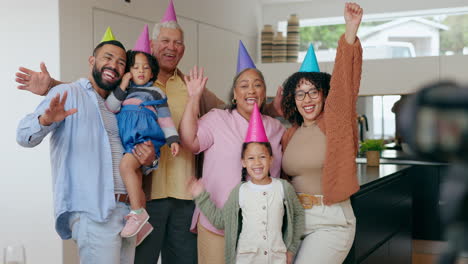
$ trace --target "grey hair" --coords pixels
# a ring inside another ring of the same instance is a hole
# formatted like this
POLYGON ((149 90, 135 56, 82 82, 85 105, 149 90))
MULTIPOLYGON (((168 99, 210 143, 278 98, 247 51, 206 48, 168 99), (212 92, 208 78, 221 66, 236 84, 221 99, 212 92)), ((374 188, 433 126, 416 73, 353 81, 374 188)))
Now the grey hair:
POLYGON ((153 29, 152 39, 155 40, 157 39, 160 33, 160 29, 163 28, 179 29, 182 34, 182 40, 184 40, 184 33, 180 25, 175 21, 168 21, 166 22, 160 23, 156 23, 153 29))
MULTIPOLYGON (((259 70, 256 68, 246 68, 234 76, 232 84, 231 89, 229 96, 229 101, 226 107, 229 111, 235 110, 237 106, 234 102, 233 104, 234 95, 234 91, 237 84, 237 82, 240 76, 245 72, 249 70, 253 70, 259 75, 265 86, 265 95, 266 93, 266 85, 263 73, 259 70)), ((265 111, 266 98, 265 97, 261 106, 259 106, 260 110, 260 111, 263 115, 265 111)))

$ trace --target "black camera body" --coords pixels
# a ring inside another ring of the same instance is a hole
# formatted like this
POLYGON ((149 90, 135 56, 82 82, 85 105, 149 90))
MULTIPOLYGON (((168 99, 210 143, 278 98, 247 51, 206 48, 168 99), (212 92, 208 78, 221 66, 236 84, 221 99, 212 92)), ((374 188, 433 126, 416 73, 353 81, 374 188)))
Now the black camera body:
POLYGON ((409 98, 402 107, 401 116, 399 126, 403 137, 413 151, 422 158, 442 162, 464 162, 468 163, 468 87, 461 86, 454 82, 448 81, 444 81, 428 85, 409 98))
POLYGON ((445 183, 441 186, 440 199, 446 203, 441 213, 443 220, 446 225, 446 236, 449 245, 439 260, 440 264, 455 263, 460 252, 468 250, 468 127, 468 88, 451 81, 444 81, 428 85, 409 98, 403 105, 400 115, 399 131, 413 152, 421 158, 441 162, 448 162, 450 166, 445 183))

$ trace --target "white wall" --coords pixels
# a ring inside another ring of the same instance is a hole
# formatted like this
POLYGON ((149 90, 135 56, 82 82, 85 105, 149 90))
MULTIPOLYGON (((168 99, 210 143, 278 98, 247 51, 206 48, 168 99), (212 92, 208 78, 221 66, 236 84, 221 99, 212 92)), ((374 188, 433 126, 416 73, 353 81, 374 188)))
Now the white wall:
MULTIPOLYGON (((0 131, 1 144, 0 155, 2 174, 0 178, 0 249, 9 244, 20 242, 26 247, 27 264, 57 264, 62 263, 62 244, 54 229, 52 193, 51 188, 52 183, 50 169, 48 146, 48 140, 44 140, 41 145, 33 149, 21 148, 16 142, 16 130, 19 120, 28 113, 32 112, 42 98, 26 92, 17 90, 14 75, 20 65, 33 68, 38 70, 40 60, 48 63, 50 72, 55 76, 59 76, 59 35, 58 0, 33 0, 11 1, 1 0, 0 17, 0 31, 2 35, 0 46, 2 53, 2 62, 0 66, 0 79, 2 83, 3 98, 0 108, 2 127, 0 131)), ((3 250, 0 250, 0 260, 3 259, 3 250)))
MULTIPOLYGON (((185 33, 186 52, 180 64, 181 71, 186 72, 196 64, 205 68, 209 80, 207 86, 221 97, 226 98, 228 88, 235 73, 237 48, 239 39, 243 40, 252 57, 256 59, 257 49, 256 43, 261 13, 260 5, 256 1, 246 0, 233 1, 205 0, 175 0, 174 3, 179 22, 183 26, 185 33)), ((169 1, 165 0, 154 0, 134 1, 130 4, 124 3, 124 1, 106 0, 93 1, 89 0, 60 0, 61 64, 62 74, 60 78, 66 80, 73 80, 87 74, 87 59, 93 48, 100 40, 107 26, 111 26, 117 39, 121 40, 128 50, 132 48, 136 39, 145 23, 148 23, 152 32, 152 25, 161 19, 169 1)))

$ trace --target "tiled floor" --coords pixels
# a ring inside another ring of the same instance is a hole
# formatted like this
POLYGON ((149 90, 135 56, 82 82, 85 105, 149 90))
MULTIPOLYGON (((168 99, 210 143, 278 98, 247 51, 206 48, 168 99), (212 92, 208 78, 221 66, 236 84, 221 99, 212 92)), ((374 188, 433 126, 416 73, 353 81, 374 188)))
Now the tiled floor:
MULTIPOLYGON (((412 264, 438 264, 438 259, 440 255, 443 251, 446 246, 446 242, 437 241, 417 240, 413 240, 413 249, 412 264)), ((457 264, 468 264, 468 256, 464 255, 459 258, 457 264)))

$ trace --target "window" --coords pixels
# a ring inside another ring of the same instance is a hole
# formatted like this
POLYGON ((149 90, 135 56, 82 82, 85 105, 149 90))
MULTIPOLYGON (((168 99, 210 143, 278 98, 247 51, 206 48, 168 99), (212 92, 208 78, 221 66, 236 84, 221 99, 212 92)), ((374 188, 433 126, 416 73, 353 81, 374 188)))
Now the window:
MULTIPOLYGON (((363 59, 409 58, 411 57, 462 54, 468 54, 468 7, 433 10, 417 11, 401 13, 366 15, 358 33, 363 47, 363 59)), ((322 18, 300 20, 300 49, 298 61, 302 62, 310 42, 314 45, 318 61, 333 61, 336 53, 336 47, 338 39, 345 31, 343 18, 322 18)), ((287 23, 283 21, 278 24, 278 29, 284 32, 286 31, 287 23)))
POLYGON ((384 96, 373 96, 373 105, 372 107, 373 111, 372 120, 373 126, 370 127, 373 138, 392 139, 395 137, 396 127, 396 120, 395 115, 392 111, 393 107, 398 100, 402 97, 398 95, 388 95, 384 96))
POLYGON ((394 114, 399 112, 402 101, 402 96, 398 95, 385 95, 383 96, 359 96, 357 104, 357 112, 362 117, 366 117, 368 124, 368 130, 366 130, 364 124, 359 124, 359 118, 358 121, 358 129, 364 129, 363 134, 363 139, 371 138, 374 139, 394 140, 397 136, 396 127, 397 126, 396 121, 398 115, 394 114))

